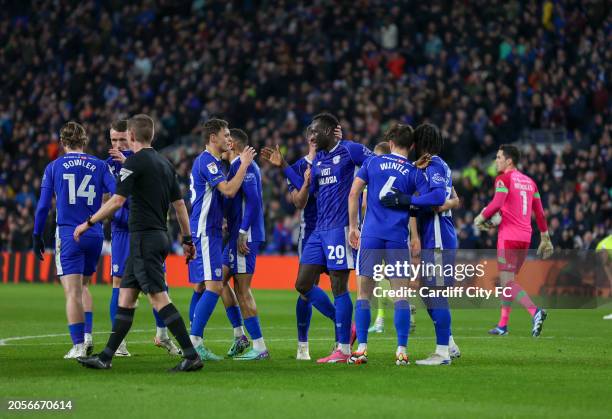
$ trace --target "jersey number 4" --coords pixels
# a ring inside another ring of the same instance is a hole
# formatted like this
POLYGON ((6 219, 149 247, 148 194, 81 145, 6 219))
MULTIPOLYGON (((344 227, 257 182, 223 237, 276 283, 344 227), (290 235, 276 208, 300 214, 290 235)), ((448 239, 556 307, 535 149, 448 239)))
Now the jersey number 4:
POLYGON ((96 194, 94 185, 88 185, 92 177, 91 175, 85 175, 77 190, 76 187, 76 181, 75 174, 71 174, 65 173, 63 175, 63 179, 68 181, 69 203, 72 204, 76 204, 76 198, 79 197, 87 198, 87 205, 93 205, 96 194))

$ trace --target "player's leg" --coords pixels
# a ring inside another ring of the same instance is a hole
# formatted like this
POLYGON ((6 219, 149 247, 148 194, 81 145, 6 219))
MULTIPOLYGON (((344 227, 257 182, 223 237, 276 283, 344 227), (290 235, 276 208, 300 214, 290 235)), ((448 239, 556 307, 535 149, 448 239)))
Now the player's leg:
POLYGON ((91 276, 82 276, 82 299, 84 314, 85 325, 84 328, 84 340, 86 348, 87 355, 90 355, 93 351, 93 337, 92 333, 93 325, 93 300, 89 289, 89 285, 91 281, 91 276))
MULTIPOLYGON (((178 356, 182 355, 182 351, 177 347, 170 337, 168 333, 168 328, 165 323, 162 317, 159 313, 157 309, 153 306, 152 311, 154 316, 156 324, 156 335, 154 338, 154 342, 155 346, 166 350, 168 354, 174 356, 178 356)), ((167 277, 166 266, 164 262, 164 291, 169 295, 169 289, 167 283, 167 277)))
MULTIPOLYGON (((409 364, 407 350, 409 333, 411 333, 411 318, 412 310, 407 297, 399 297, 394 300, 394 324, 396 331, 397 338, 396 359, 396 365, 400 366, 409 364)), ((410 285, 410 280, 405 278, 395 278, 390 280, 391 289, 399 292, 407 289, 410 285)))
POLYGON ((194 241, 196 248, 196 259, 190 263, 190 281, 204 282, 204 291, 195 308, 190 333, 191 342, 200 356, 204 361, 209 360, 219 361, 223 358, 216 355, 203 345, 203 333, 207 323, 211 316, 223 290, 222 271, 222 255, 223 249, 221 237, 216 237, 212 236, 199 238, 194 241))
MULTIPOLYGON (((124 274, 127 260, 129 253, 129 232, 116 231, 112 233, 111 242, 111 262, 112 284, 112 292, 109 307, 110 320, 112 329, 119 302, 119 296, 121 281, 124 274)), ((127 349, 126 341, 122 341, 115 353, 115 356, 124 357, 132 356, 127 349)))
MULTIPOLYGON (((299 294, 296 303, 296 321, 297 325, 298 347, 296 358, 298 360, 311 360, 309 353, 308 342, 308 336, 312 314, 312 305, 308 299, 301 294, 299 294)), ((301 229, 298 244, 298 257, 301 258, 304 246, 308 241, 312 231, 301 229)), ((318 286, 318 281, 314 284, 318 286)))
POLYGON ((66 314, 68 323, 68 327, 73 345, 70 351, 63 358, 70 359, 86 355, 86 348, 84 342, 84 337, 85 321, 82 300, 82 275, 78 274, 62 275, 60 278, 64 291, 66 302, 66 314))
POLYGON ((233 357, 242 353, 250 346, 250 343, 244 332, 243 323, 243 319, 238 300, 234 291, 229 282, 232 276, 233 276, 229 266, 225 264, 226 260, 224 255, 223 276, 223 290, 221 295, 226 311, 227 317, 233 329, 233 342, 227 353, 228 357, 233 357))
POLYGON ((370 298, 373 294, 373 289, 375 284, 371 277, 365 276, 361 274, 357 276, 357 300, 355 306, 355 320, 357 339, 359 343, 357 350, 352 353, 348 361, 349 363, 358 364, 362 364, 367 363, 367 355, 368 329, 371 319, 370 298))

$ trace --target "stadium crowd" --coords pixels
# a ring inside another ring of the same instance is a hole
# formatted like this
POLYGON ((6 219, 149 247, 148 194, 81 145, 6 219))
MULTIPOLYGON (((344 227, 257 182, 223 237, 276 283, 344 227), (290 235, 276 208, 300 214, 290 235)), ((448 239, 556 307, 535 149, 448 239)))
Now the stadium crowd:
MULTIPOLYGON (((493 174, 487 161, 500 144, 520 140, 525 130, 554 129, 564 132, 564 145, 527 146, 522 168, 535 179, 541 190, 554 244, 563 248, 591 248, 612 229, 612 164, 610 78, 612 67, 612 20, 606 0, 574 1, 355 1, 158 1, 122 2, 115 0, 64 2, 45 0, 29 2, 9 1, 0 11, 0 206, 0 250, 25 250, 30 248, 34 212, 44 166, 59 155, 58 130, 67 119, 81 121, 89 131, 89 153, 106 159, 109 146, 108 130, 111 120, 143 112, 157 119, 156 145, 175 163, 187 197, 191 162, 203 147, 198 135, 202 121, 218 115, 248 132, 255 148, 279 143, 290 162, 307 152, 302 132, 314 114, 327 109, 339 117, 345 137, 373 146, 392 122, 415 124, 428 121, 439 124, 447 141, 443 156, 454 170, 456 189, 464 204, 455 214, 462 248, 493 248, 493 237, 473 231, 472 219, 492 195, 493 174)), ((262 162, 269 254, 294 252, 299 218, 288 197, 282 174, 262 162)), ((47 243, 53 243, 52 220, 47 227, 47 243)))

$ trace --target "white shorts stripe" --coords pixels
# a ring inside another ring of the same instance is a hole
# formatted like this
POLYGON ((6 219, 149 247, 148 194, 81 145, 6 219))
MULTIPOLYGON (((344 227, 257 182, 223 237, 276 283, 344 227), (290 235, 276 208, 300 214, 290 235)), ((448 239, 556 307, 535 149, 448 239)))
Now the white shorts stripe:
POLYGON ((236 253, 236 273, 243 274, 241 273, 246 273, 247 269, 246 263, 246 259, 245 255, 242 255, 238 250, 236 253))
POLYGON ((347 263, 347 269, 353 269, 355 268, 354 259, 353 255, 352 248, 350 245, 348 236, 349 234, 349 227, 345 225, 344 230, 345 240, 345 244, 347 263))
POLYGON ((206 236, 201 236, 201 247, 203 266, 204 276, 204 280, 207 281, 213 280, 211 266, 210 254, 209 243, 209 238, 206 236))
POLYGON ((59 276, 63 275, 63 269, 61 263, 61 241, 59 233, 59 228, 56 227, 56 242, 55 255, 55 259, 57 275, 59 276))

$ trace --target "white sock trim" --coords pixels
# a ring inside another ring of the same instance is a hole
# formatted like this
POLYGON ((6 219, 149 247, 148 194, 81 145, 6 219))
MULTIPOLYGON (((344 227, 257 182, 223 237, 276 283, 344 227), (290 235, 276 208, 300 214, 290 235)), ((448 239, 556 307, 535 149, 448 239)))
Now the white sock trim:
POLYGON ((245 335, 245 334, 244 330, 242 326, 238 326, 240 327, 234 327, 233 330, 234 338, 238 338, 245 335))
POLYGON ((261 338, 260 338, 253 340, 253 349, 258 350, 256 351, 262 352, 266 350, 267 349, 264 340, 262 336, 261 338))

